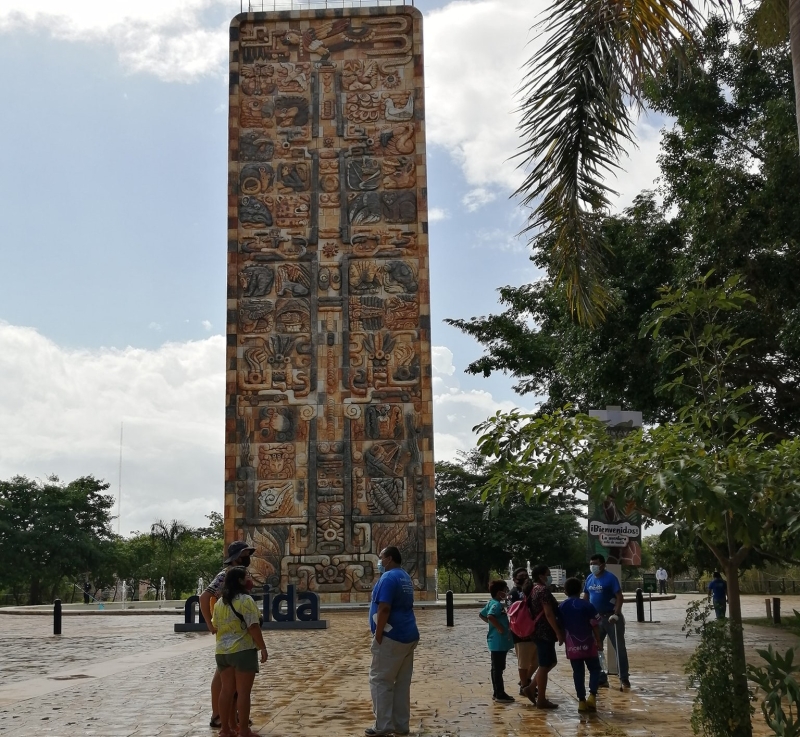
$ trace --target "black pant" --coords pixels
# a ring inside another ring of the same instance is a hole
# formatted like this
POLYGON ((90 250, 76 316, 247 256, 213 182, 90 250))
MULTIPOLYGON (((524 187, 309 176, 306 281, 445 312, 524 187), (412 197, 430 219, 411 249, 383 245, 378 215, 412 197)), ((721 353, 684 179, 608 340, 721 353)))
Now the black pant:
POLYGON ((666 594, 667 592, 666 581, 664 580, 659 580, 658 582, 659 590, 659 594, 666 594))
POLYGON ((493 696, 500 697, 505 695, 503 676, 503 672, 506 667, 507 651, 490 651, 491 661, 491 676, 493 688, 493 696))

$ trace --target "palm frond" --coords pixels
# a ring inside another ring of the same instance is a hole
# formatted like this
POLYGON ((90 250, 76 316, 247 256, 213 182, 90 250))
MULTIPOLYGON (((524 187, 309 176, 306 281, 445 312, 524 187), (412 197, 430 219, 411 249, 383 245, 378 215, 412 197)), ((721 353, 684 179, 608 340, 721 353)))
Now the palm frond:
POLYGON ((525 142, 518 154, 528 174, 517 192, 525 205, 536 205, 525 230, 545 231, 552 236, 553 248, 550 260, 560 279, 564 279, 571 310, 580 322, 592 325, 602 320, 611 300, 603 285, 605 247, 598 220, 609 204, 609 195, 615 194, 606 182, 608 176, 618 170, 624 142, 633 140, 633 123, 630 108, 641 104, 642 86, 647 76, 657 71, 668 56, 678 50, 700 17, 691 0, 554 0, 539 27, 544 46, 529 62, 522 89, 524 99, 520 126, 525 142))

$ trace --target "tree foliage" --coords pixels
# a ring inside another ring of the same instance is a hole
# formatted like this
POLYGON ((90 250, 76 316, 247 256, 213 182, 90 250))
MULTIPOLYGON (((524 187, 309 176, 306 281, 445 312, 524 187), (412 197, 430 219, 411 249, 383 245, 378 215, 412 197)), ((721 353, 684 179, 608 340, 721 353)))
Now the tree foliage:
POLYGON ((486 591, 491 571, 507 571, 509 559, 523 565, 527 562, 563 565, 571 574, 584 567, 586 545, 575 507, 563 500, 552 499, 537 505, 529 505, 520 497, 501 507, 494 507, 480 500, 480 493, 490 474, 490 470, 476 452, 462 458, 461 463, 441 462, 436 467, 438 562, 449 569, 470 571, 478 591, 486 591))
MULTIPOLYGON (((531 59, 523 87, 522 119, 520 126, 524 141, 519 155, 523 158, 526 177, 518 192, 526 205, 533 205, 528 228, 545 236, 534 243, 545 249, 558 281, 563 285, 569 311, 583 324, 593 325, 601 322, 613 299, 604 280, 604 252, 607 245, 599 224, 608 205, 611 189, 606 177, 617 170, 624 143, 634 139, 633 113, 647 101, 644 92, 649 78, 661 78, 665 64, 692 70, 690 57, 696 56, 704 19, 697 4, 688 0, 653 0, 645 3, 628 0, 553 0, 540 26, 543 45, 531 59)), ((771 22, 774 18, 800 20, 800 0, 763 0, 754 23, 751 18, 740 30, 750 37, 757 53, 765 46, 788 48, 788 24, 771 22)), ((794 142, 796 155, 800 123, 797 118, 800 102, 800 33, 791 33, 794 73, 794 142)), ((719 0, 708 7, 728 15, 733 8, 727 0, 719 0)))
MULTIPOLYGON (((708 274, 686 290, 663 289, 656 316, 643 332, 658 339, 663 329, 671 328, 672 339, 661 345, 661 361, 674 363, 673 378, 663 388, 683 403, 674 422, 642 429, 618 439, 611 438, 599 420, 564 410, 541 416, 499 413, 482 424, 479 448, 492 464, 492 474, 484 485, 484 497, 499 503, 520 494, 533 501, 566 490, 587 493, 597 500, 613 497, 618 506, 637 509, 643 516, 700 539, 717 560, 728 581, 734 666, 732 674, 737 699, 748 700, 738 581, 739 570, 753 552, 781 561, 800 555, 800 438, 770 442, 757 428, 747 403, 750 387, 737 385, 735 369, 745 358, 749 340, 739 338, 723 316, 753 302, 751 296, 739 288, 739 279, 733 276, 717 287, 710 284, 708 274)), ((745 728, 732 734, 750 734, 745 728)))
POLYGON ((105 494, 108 484, 91 476, 82 477, 65 484, 54 475, 43 481, 17 476, 0 482, 0 585, 33 605, 54 597, 65 577, 73 581, 82 580, 87 571, 101 567, 112 552, 111 510, 114 502, 113 497, 105 494))
POLYGON ((671 395, 657 392, 672 367, 659 361, 659 343, 639 333, 651 318, 651 307, 661 285, 690 286, 694 279, 714 268, 718 282, 740 272, 743 286, 756 301, 725 317, 742 338, 759 338, 737 369, 739 383, 755 387, 750 399, 761 429, 778 439, 800 431, 800 313, 795 286, 800 280, 800 218, 796 217, 800 188, 800 168, 794 122, 791 63, 786 43, 770 51, 760 50, 747 27, 735 44, 729 40, 728 25, 715 19, 687 55, 687 67, 673 62, 645 89, 648 105, 676 120, 662 138, 660 196, 644 191, 622 215, 601 218, 598 226, 613 255, 607 258, 605 284, 613 303, 604 322, 593 329, 575 323, 566 302, 548 232, 535 237, 533 262, 546 273, 536 284, 500 288, 501 314, 449 321, 482 343, 486 354, 468 366, 469 373, 487 375, 500 370, 514 376, 517 391, 548 396, 542 411, 551 411, 569 402, 581 409, 622 404, 642 411, 647 422, 674 420, 681 403, 671 395))

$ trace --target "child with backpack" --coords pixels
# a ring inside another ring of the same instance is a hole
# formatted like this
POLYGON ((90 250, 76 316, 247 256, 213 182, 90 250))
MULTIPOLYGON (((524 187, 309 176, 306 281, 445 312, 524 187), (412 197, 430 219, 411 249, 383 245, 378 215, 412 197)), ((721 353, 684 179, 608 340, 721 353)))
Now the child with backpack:
POLYGON ((564 591, 568 598, 559 605, 559 615, 565 630, 565 639, 566 655, 572 667, 574 684, 579 702, 578 712, 596 711, 596 698, 601 675, 601 669, 598 646, 603 646, 599 628, 600 616, 594 606, 587 600, 581 599, 582 584, 577 578, 570 578, 565 581, 564 591), (589 695, 587 699, 585 683, 585 669, 589 670, 589 695))
POLYGON ((491 659, 491 676, 493 688, 493 701, 504 704, 512 703, 516 700, 505 692, 503 677, 503 672, 506 666, 507 653, 514 647, 508 616, 506 612, 504 603, 508 593, 508 588, 506 582, 501 580, 495 580, 490 583, 489 590, 491 598, 481 611, 479 617, 490 625, 487 634, 487 643, 491 659))

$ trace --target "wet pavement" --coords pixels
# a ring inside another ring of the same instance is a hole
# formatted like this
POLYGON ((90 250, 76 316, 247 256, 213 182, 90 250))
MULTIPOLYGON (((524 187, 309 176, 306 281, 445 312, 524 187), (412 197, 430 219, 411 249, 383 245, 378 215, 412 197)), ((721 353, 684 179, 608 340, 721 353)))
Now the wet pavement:
MULTIPOLYGON (((207 634, 173 634, 171 625, 180 618, 165 615, 156 617, 65 617, 61 638, 52 637, 50 618, 38 616, 0 616, 0 737, 96 735, 100 737, 215 737, 207 725, 210 714, 208 688, 213 671, 213 639, 207 634)), ((478 608, 456 610, 454 628, 445 628, 445 611, 427 609, 417 613, 422 640, 417 652, 412 690, 412 734, 441 737, 504 737, 512 735, 549 735, 565 737, 675 737, 692 734, 689 725, 692 695, 685 687, 684 665, 695 644, 681 632, 686 604, 696 596, 682 595, 673 601, 653 603, 653 616, 660 624, 636 624, 634 606, 625 604, 633 690, 622 693, 613 688, 601 690, 597 714, 578 716, 570 668, 561 651, 548 693, 561 707, 553 712, 540 711, 522 699, 506 707, 492 703, 488 656, 485 645, 486 626, 477 617, 478 608)), ((253 706, 254 729, 264 736, 359 737, 372 719, 367 679, 370 640, 365 612, 328 612, 329 630, 265 633, 271 658, 254 685, 253 706)), ((755 650, 771 643, 783 648, 798 644, 795 637, 766 628, 747 627, 746 636, 750 657, 757 662, 755 650)), ((763 596, 745 598, 744 616, 764 616, 763 596)), ((516 693, 516 663, 512 654, 506 674, 507 691, 516 693)), ((800 597, 782 597, 785 612, 800 607, 800 597)), ((758 712, 754 717, 757 735, 769 735, 758 712)))

